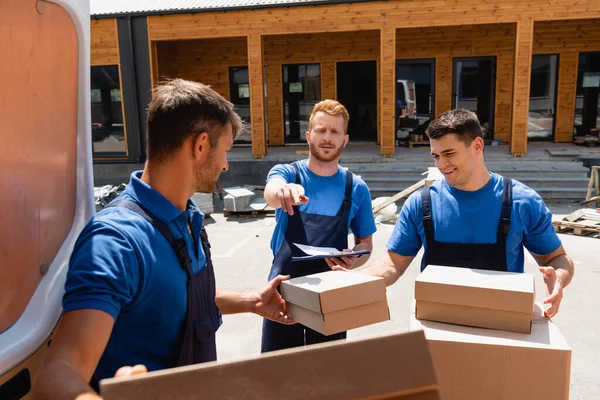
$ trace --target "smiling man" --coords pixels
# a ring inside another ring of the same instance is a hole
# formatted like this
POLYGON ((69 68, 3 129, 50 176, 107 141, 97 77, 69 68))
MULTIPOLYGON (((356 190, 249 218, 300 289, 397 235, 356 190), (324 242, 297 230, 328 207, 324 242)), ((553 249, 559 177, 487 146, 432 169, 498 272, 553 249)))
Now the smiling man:
POLYGON ((552 216, 539 195, 532 189, 519 182, 489 172, 484 162, 484 144, 481 127, 476 115, 470 111, 457 109, 442 114, 428 125, 427 133, 430 139, 431 151, 436 167, 442 172, 445 178, 437 181, 431 186, 411 195, 403 207, 387 246, 388 252, 361 272, 384 277, 389 286, 403 274, 422 246, 425 250, 420 270, 431 264, 515 272, 524 273, 524 247, 530 252, 540 266, 549 292, 546 314, 551 317, 557 313, 563 294, 563 288, 569 284, 574 272, 573 262, 566 253, 551 223, 552 216))
MULTIPOLYGON (((289 164, 276 165, 269 172, 264 196, 269 205, 276 208, 276 225, 271 243, 274 259, 269 278, 284 274, 295 277, 327 271, 335 265, 348 269, 356 268, 368 260, 368 255, 357 258, 346 257, 312 261, 292 262, 291 257, 304 255, 293 243, 336 248, 341 250, 348 248, 348 234, 351 227, 355 243, 354 250, 372 250, 372 236, 376 229, 373 216, 370 192, 364 181, 339 165, 339 158, 349 139, 347 132, 349 116, 344 106, 335 100, 325 100, 315 105, 310 118, 306 137, 310 150, 308 159, 289 164)), ((299 324, 287 326, 265 319, 263 325, 262 348, 264 352, 346 338, 346 333, 325 336, 299 324)))

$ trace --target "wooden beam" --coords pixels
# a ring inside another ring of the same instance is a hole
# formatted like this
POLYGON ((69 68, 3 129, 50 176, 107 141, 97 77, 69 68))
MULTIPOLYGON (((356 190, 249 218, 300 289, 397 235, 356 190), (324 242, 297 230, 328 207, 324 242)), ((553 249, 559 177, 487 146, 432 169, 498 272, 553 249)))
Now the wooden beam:
POLYGON ((384 26, 380 32, 380 89, 379 93, 380 99, 380 109, 379 113, 381 122, 380 147, 382 156, 394 156, 395 152, 395 87, 396 89, 395 78, 396 46, 396 30, 394 27, 384 26))
POLYGON ((531 71, 531 65, 533 41, 533 19, 527 18, 517 22, 515 46, 515 67, 513 91, 512 127, 511 131, 510 150, 513 156, 524 156, 527 150, 528 128, 529 106, 531 71))
POLYGON ((396 194, 387 200, 377 206, 373 207, 372 212, 376 213, 380 211, 389 205, 402 199, 410 195, 417 190, 425 186, 427 180, 423 179, 400 192, 396 194))
POLYGON ((435 75, 436 73, 435 82, 435 115, 436 117, 452 108, 452 94, 453 90, 452 85, 452 58, 451 54, 444 54, 436 57, 435 75))
POLYGON ((332 60, 325 60, 320 63, 321 81, 321 100, 330 99, 337 99, 337 89, 336 78, 337 74, 336 67, 336 62, 332 60))
POLYGON ((568 51, 560 54, 559 65, 559 72, 556 111, 555 138, 555 142, 572 142, 573 138, 574 122, 574 115, 576 96, 577 85, 578 63, 579 55, 577 51, 568 51))
POLYGON ((266 137, 264 118, 264 94, 263 63, 263 53, 262 36, 257 34, 247 36, 250 97, 250 103, 252 147, 252 155, 256 158, 264 158, 267 152, 266 137))

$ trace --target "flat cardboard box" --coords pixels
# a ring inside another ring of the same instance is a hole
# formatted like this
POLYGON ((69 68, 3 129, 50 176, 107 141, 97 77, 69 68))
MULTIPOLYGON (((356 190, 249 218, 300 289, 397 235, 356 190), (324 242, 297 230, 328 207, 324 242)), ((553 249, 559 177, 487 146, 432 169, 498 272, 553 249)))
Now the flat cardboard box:
POLYGON ((455 267, 428 265, 417 279, 415 285, 416 315, 418 319, 431 321, 525 333, 530 333, 535 297, 534 275, 530 274, 490 271, 455 267))
POLYGON ((295 304, 311 311, 324 314, 372 303, 379 302, 385 298, 386 292, 386 286, 383 278, 357 273, 351 273, 339 271, 330 271, 322 273, 314 274, 291 279, 281 283, 281 293, 286 302, 295 304))
POLYGON ((302 307, 291 303, 287 303, 287 311, 291 318, 308 327, 324 335, 330 335, 341 332, 389 320, 390 316, 387 300, 384 293, 384 299, 380 301, 363 305, 323 314, 302 307))
POLYGON ((274 352, 244 360, 224 363, 214 362, 153 372, 126 378, 101 380, 100 391, 105 400, 143 399, 147 400, 225 399, 245 400, 316 399, 330 400, 369 399, 439 400, 434 369, 423 332, 408 332, 352 341, 339 341, 274 352))
POLYGON ((428 341, 437 376, 441 398, 445 400, 565 400, 569 398, 571 350, 559 330, 551 320, 543 318, 539 308, 532 325, 531 334, 527 334, 462 326, 418 320, 411 314, 410 331, 424 330, 428 341))

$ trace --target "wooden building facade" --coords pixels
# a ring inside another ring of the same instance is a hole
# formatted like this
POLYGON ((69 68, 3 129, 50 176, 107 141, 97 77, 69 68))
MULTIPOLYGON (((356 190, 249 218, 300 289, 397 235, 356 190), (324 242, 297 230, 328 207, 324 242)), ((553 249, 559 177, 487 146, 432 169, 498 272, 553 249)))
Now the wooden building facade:
POLYGON ((117 12, 94 15, 91 23, 92 107, 95 159, 139 161, 144 159, 144 114, 151 86, 165 78, 179 77, 207 83, 235 104, 241 116, 248 122, 248 130, 240 139, 256 159, 266 156, 269 147, 302 142, 312 106, 321 99, 336 98, 348 107, 351 116, 350 141, 378 142, 383 157, 410 150, 397 146, 398 140, 410 132, 422 132, 430 119, 451 108, 467 108, 477 112, 487 140, 508 143, 512 155, 525 156, 529 140, 569 142, 600 127, 600 2, 593 0, 411 0, 298 3, 293 2, 251 9, 235 8, 117 12))

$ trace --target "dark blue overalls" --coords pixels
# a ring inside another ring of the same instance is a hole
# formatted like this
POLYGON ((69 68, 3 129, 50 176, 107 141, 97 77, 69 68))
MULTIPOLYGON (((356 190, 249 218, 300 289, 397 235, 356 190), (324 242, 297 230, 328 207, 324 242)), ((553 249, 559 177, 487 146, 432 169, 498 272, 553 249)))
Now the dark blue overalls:
POLYGON ((188 365, 216 360, 216 344, 215 335, 222 322, 221 314, 215 302, 216 292, 215 278, 207 232, 202 227, 201 236, 202 247, 206 256, 206 264, 200 272, 194 274, 187 246, 183 238, 176 239, 167 225, 138 203, 127 199, 117 199, 106 207, 123 207, 135 212, 144 218, 160 232, 171 245, 182 267, 186 272, 188 277, 187 288, 187 307, 185 328, 180 337, 181 345, 178 360, 176 366, 188 365))
MULTIPOLYGON (((502 209, 498 226, 496 243, 490 244, 468 244, 441 242, 435 240, 431 208, 430 187, 426 187, 421 193, 422 207, 422 219, 425 231, 426 240, 425 265, 438 265, 500 271, 507 271, 506 252, 506 243, 511 221, 512 197, 512 180, 503 176, 502 209)), ((458 225, 455 229, 461 229, 458 225)))
MULTIPOLYGON (((275 256, 269 276, 270 281, 278 275, 289 275, 293 278, 327 271, 331 269, 324 260, 316 260, 292 262, 291 257, 306 255, 292 243, 323 247, 332 247, 342 250, 348 247, 348 222, 352 201, 352 175, 351 171, 346 171, 345 197, 335 217, 301 212, 298 207, 294 205, 294 215, 288 217, 288 224, 281 247, 275 256)), ((265 352, 312 344, 342 339, 346 339, 346 332, 326 336, 300 324, 290 325, 284 325, 265 319, 263 325, 261 352, 265 352)), ((292 163, 296 173, 296 184, 302 184, 297 163, 292 163)))

